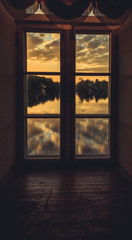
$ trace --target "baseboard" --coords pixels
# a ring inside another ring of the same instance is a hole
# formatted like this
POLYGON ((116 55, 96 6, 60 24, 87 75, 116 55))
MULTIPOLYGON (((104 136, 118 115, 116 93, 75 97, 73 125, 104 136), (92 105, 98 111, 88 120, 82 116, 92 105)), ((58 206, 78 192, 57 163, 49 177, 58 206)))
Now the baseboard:
POLYGON ((127 179, 128 181, 132 183, 132 176, 130 176, 119 164, 118 169, 121 175, 127 179))
POLYGON ((13 166, 6 175, 0 179, 0 189, 4 186, 5 186, 6 183, 14 176, 15 172, 15 168, 13 166))

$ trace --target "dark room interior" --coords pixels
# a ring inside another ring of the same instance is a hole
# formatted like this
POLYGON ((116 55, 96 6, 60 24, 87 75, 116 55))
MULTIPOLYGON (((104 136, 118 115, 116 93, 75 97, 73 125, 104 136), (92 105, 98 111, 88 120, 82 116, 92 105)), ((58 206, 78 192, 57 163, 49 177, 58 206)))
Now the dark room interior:
POLYGON ((54 239, 61 240, 83 240, 132 239, 132 107, 132 0, 126 0, 38 0, 0 0, 0 7, 0 87, 0 107, 1 111, 0 128, 0 240, 12 239, 17 240, 50 240, 54 239))

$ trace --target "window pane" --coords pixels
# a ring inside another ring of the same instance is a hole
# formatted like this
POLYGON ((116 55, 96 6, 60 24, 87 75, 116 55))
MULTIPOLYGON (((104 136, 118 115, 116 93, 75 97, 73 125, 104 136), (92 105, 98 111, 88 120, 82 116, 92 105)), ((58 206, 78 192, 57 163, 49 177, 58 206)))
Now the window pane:
POLYGON ((60 76, 46 76, 32 75, 28 75, 27 78, 27 113, 30 114, 60 114, 60 76))
POLYGON ((36 155, 34 156, 41 155, 59 155, 60 153, 60 119, 27 119, 27 155, 36 155))
POLYGON ((79 155, 102 155, 109 154, 108 138, 109 120, 107 119, 100 119, 102 118, 96 119, 88 119, 84 118, 82 119, 76 119, 76 154, 79 155))
POLYGON ((104 72, 108 73, 109 71, 109 35, 97 34, 76 34, 76 72, 89 72, 96 73, 96 72, 100 73, 104 72))
POLYGON ((28 32, 27 35, 27 71, 44 72, 60 72, 60 34, 56 33, 42 33, 32 32, 28 32))
POLYGON ((77 76, 76 79, 76 92, 75 97, 76 114, 107 114, 109 113, 108 102, 109 102, 108 95, 108 91, 109 77, 105 76, 77 76))

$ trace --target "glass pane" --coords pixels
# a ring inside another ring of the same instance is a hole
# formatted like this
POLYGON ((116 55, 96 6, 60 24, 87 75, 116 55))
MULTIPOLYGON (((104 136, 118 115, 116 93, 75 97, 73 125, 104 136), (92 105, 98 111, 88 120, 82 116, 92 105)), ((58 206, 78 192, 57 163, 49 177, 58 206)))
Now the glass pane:
POLYGON ((108 144, 109 130, 108 132, 109 126, 109 120, 107 119, 100 119, 102 118, 96 119, 88 119, 84 118, 82 119, 76 119, 76 154, 79 155, 104 155, 109 154, 109 148, 108 144))
POLYGON ((60 34, 58 33, 43 33, 31 32, 27 32, 27 71, 43 72, 60 72, 60 34))
POLYGON ((36 155, 34 156, 41 155, 59 155, 60 153, 60 119, 27 119, 27 155, 36 155))
POLYGON ((109 113, 108 102, 109 102, 108 95, 108 91, 109 77, 105 76, 77 76, 76 79, 76 91, 75 98, 76 114, 107 114, 109 113))
POLYGON ((108 73, 109 71, 109 35, 99 34, 76 34, 76 72, 89 72, 96 73, 96 72, 100 73, 104 72, 108 73))
POLYGON ((60 114, 60 76, 46 76, 32 75, 28 75, 27 78, 27 114, 60 114))

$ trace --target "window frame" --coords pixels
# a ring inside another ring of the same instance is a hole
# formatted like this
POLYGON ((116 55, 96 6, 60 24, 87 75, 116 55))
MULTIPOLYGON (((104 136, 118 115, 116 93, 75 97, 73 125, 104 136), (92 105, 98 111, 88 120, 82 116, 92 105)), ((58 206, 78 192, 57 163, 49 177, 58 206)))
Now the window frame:
MULTIPOLYGON (((63 101, 60 101, 60 114, 28 114, 27 111, 27 87, 26 78, 28 75, 32 75, 37 76, 37 75, 48 76, 60 76, 60 92, 61 90, 61 79, 62 81, 61 72, 61 55, 62 49, 61 51, 62 46, 61 39, 61 31, 57 29, 52 30, 46 29, 34 29, 29 28, 31 29, 24 29, 24 37, 25 43, 24 41, 25 58, 25 62, 23 76, 24 74, 24 130, 25 128, 24 135, 24 140, 25 138, 24 145, 24 155, 25 159, 60 159, 60 153, 58 156, 58 154, 36 155, 28 155, 27 132, 27 119, 59 119, 60 121, 60 151, 61 149, 61 102, 63 101), (44 72, 36 71, 27 71, 27 37, 26 33, 30 33, 28 32, 35 33, 56 33, 60 34, 60 71, 55 72, 51 72, 43 71, 44 72)), ((61 91, 60 94, 61 96, 61 91)))
MULTIPOLYGON (((112 110, 111 91, 112 73, 112 61, 111 63, 112 55, 112 34, 111 30, 102 30, 99 29, 95 30, 87 29, 84 26, 82 30, 81 27, 76 27, 74 31, 75 37, 77 33, 78 34, 82 34, 109 35, 109 72, 107 73, 102 72, 102 73, 95 72, 95 73, 90 72, 86 73, 76 72, 76 68, 75 71, 75 75, 74 80, 76 77, 77 76, 107 76, 109 77, 108 84, 108 114, 76 114, 75 112, 75 120, 78 118, 84 118, 89 119, 96 118, 96 119, 100 118, 104 118, 108 119, 109 124, 108 125, 108 154, 104 154, 82 155, 76 154, 76 151, 75 154, 75 159, 77 160, 81 160, 83 159, 87 161, 89 158, 89 160, 96 159, 110 159, 112 155, 111 152, 111 122, 112 110)), ((75 56, 75 60, 74 61, 76 65, 76 55, 75 56)), ((75 41, 75 48, 76 48, 76 39, 75 41)), ((75 49, 75 53, 76 53, 76 49, 75 49)), ((75 66, 74 67, 75 69, 75 66)))
MULTIPOLYGON (((75 111, 75 32, 81 32, 92 33, 92 34, 96 33, 100 34, 109 33, 111 36, 111 56, 110 56, 112 60, 114 55, 113 52, 112 47, 114 41, 112 35, 112 31, 105 26, 92 26, 88 24, 81 25, 75 24, 71 25, 59 24, 55 24, 40 22, 31 22, 18 20, 17 23, 16 43, 17 51, 17 77, 18 79, 16 87, 17 91, 16 95, 17 99, 17 128, 16 132, 17 136, 17 148, 16 155, 18 159, 18 164, 42 162, 48 165, 54 165, 58 164, 63 166, 67 166, 87 164, 91 163, 94 164, 97 159, 97 163, 102 162, 108 164, 113 162, 113 153, 115 150, 111 141, 111 135, 113 138, 113 129, 115 129, 116 125, 113 128, 113 113, 111 108, 111 115, 110 126, 112 126, 110 130, 110 155, 106 157, 107 156, 94 156, 86 157, 88 156, 81 157, 82 161, 75 156, 75 118, 76 120, 75 111), (38 32, 38 29, 43 32, 48 31, 50 32, 55 31, 59 31, 61 36, 60 40, 61 42, 61 70, 61 87, 66 90, 61 90, 61 97, 63 104, 61 104, 60 120, 60 158, 56 159, 45 157, 47 158, 38 158, 34 157, 32 160, 25 158, 25 139, 24 128, 25 128, 23 119, 24 107, 24 95, 23 74, 25 54, 24 49, 24 31, 34 31, 38 32), (69 65, 68 67, 69 73, 67 73, 67 68, 64 62, 64 58, 66 59, 65 62, 69 65), (65 113, 65 108, 68 105, 67 111, 65 113), (65 94, 69 95, 65 100, 65 94), (65 48, 69 44, 68 50, 65 48), (65 126, 65 122, 67 122, 67 127, 65 126), (68 55, 70 53, 70 60, 68 56, 68 55), (72 77, 73 81, 69 81, 72 77), (69 101, 72 101, 70 106, 69 101)), ((111 102, 111 107, 116 99, 111 91, 113 98, 111 102)), ((112 84, 113 72, 111 72, 111 89, 113 89, 112 84)))

